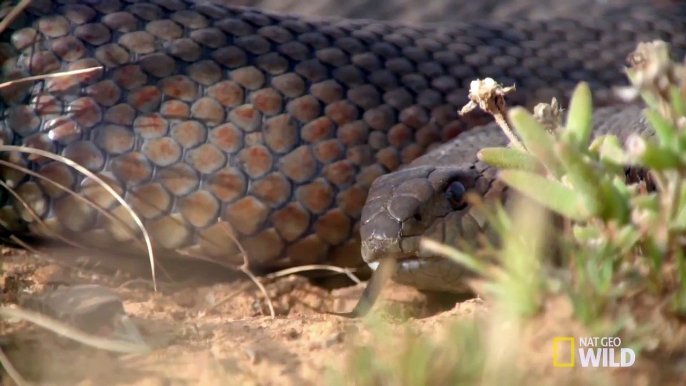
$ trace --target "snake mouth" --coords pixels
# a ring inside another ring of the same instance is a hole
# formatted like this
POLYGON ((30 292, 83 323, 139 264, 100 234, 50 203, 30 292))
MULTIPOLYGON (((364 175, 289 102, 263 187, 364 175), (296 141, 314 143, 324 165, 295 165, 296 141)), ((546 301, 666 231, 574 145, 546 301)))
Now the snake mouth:
MULTIPOLYGON (((429 263, 429 262, 439 258, 428 258, 420 257, 415 254, 407 254, 409 255, 394 257, 398 264, 398 271, 411 271, 419 268, 423 264, 429 263)), ((368 262, 368 266, 374 271, 376 271, 380 263, 379 261, 368 262)))
MULTIPOLYGON (((479 238, 485 235, 492 236, 492 230, 485 217, 478 211, 466 209, 431 218, 426 224, 407 235, 403 231, 417 226, 406 226, 412 219, 405 222, 395 222, 395 230, 398 234, 391 237, 383 234, 379 235, 373 234, 362 242, 362 256, 369 265, 383 258, 393 258, 402 262, 408 262, 414 260, 427 260, 443 258, 421 247, 421 240, 425 238, 441 243, 456 246, 475 246, 479 238)), ((388 223, 384 229, 389 229, 388 223)))
MULTIPOLYGON (((363 243, 363 256, 369 267, 373 270, 377 269, 381 260, 390 258, 396 260, 396 266, 393 278, 395 282, 427 291, 446 292, 463 294, 472 292, 465 279, 473 277, 474 273, 463 266, 446 257, 438 255, 421 247, 421 239, 427 238, 444 244, 469 248, 474 247, 479 244, 478 240, 485 236, 489 238, 495 234, 484 218, 478 215, 479 211, 465 210, 452 212, 444 216, 434 218, 424 232, 418 235, 408 236, 401 235, 393 237, 373 237, 366 239, 363 243)), ((398 224, 398 229, 402 229, 402 224, 398 224)))
MULTIPOLYGON (((464 267, 446 258, 438 257, 419 257, 415 255, 409 255, 396 259, 396 267, 393 277, 393 281, 400 284, 421 289, 425 291, 446 292, 458 294, 472 293, 472 289, 468 285, 468 279, 475 277, 475 274, 464 267)), ((375 261, 368 264, 372 270, 376 271, 380 265, 380 261, 375 261)))

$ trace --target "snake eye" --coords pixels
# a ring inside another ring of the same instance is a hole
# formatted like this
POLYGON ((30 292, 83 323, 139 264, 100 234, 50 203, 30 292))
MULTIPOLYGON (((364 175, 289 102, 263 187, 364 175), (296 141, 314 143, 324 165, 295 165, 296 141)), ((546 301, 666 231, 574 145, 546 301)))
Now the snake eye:
POLYGON ((463 184, 457 181, 452 181, 448 186, 445 191, 445 195, 448 201, 452 207, 456 210, 462 210, 467 206, 467 202, 465 201, 466 189, 463 184))

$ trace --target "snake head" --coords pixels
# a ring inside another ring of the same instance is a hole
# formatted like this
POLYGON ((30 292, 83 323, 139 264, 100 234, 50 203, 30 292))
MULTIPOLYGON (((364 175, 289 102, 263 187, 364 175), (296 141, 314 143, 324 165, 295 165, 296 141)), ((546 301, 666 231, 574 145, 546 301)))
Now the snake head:
POLYGON ((398 271, 394 279, 399 282, 427 290, 464 292, 464 280, 459 283, 455 280, 465 276, 464 269, 451 261, 420 248, 420 239, 426 237, 450 245, 476 245, 479 235, 492 235, 485 216, 470 204, 469 194, 477 195, 486 201, 496 199, 502 201, 506 187, 496 177, 496 170, 482 162, 437 167, 423 165, 404 169, 378 178, 372 185, 367 203, 362 213, 361 229, 363 258, 373 269, 381 258, 393 258, 398 260, 398 271))
POLYGON ((482 212, 474 207, 467 198, 472 193, 486 201, 504 199, 505 186, 495 178, 498 170, 477 159, 477 153, 486 143, 490 146, 503 146, 508 140, 496 126, 473 130, 417 159, 406 167, 376 179, 371 186, 361 219, 362 256, 373 270, 381 259, 390 258, 398 260, 395 281, 426 290, 466 293, 464 280, 458 280, 467 274, 466 269, 445 258, 437 256, 420 248, 420 241, 423 236, 452 246, 468 244, 475 245, 480 234, 490 235, 490 229, 482 212))

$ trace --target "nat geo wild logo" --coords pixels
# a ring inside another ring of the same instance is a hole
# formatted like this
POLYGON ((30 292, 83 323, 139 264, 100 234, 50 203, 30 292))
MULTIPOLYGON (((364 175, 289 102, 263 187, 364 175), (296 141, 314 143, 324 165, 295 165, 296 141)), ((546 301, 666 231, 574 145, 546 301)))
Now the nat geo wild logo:
POLYGON ((554 367, 574 367, 578 363, 583 367, 629 367, 633 365, 636 357, 633 349, 621 347, 621 339, 618 337, 580 337, 577 342, 574 337, 555 337, 553 343, 553 361, 554 367), (578 362, 575 360, 578 356, 578 362))

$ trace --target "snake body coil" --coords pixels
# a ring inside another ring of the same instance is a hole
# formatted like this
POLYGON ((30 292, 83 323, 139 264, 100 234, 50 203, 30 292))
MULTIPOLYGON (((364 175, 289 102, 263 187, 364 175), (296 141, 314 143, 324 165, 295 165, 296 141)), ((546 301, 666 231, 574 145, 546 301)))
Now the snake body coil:
MULTIPOLYGON (((459 118, 457 112, 466 101, 470 81, 488 76, 519 88, 513 102, 529 104, 564 95, 579 81, 586 80, 596 89, 596 101, 608 104, 610 87, 624 82, 621 66, 638 41, 660 38, 671 43, 679 55, 686 46, 686 17, 681 7, 663 12, 646 8, 645 18, 628 19, 624 12, 598 20, 517 21, 498 23, 460 23, 416 26, 365 20, 312 19, 214 3, 179 0, 94 0, 81 2, 37 0, 0 36, 2 75, 5 80, 101 66, 102 70, 18 84, 1 89, 3 123, 0 132, 3 142, 47 150, 74 160, 110 183, 134 207, 159 250, 223 261, 241 262, 237 247, 217 219, 229 222, 255 267, 269 269, 324 262, 351 266, 360 263, 359 225, 369 189, 375 179, 413 161, 437 143, 444 142, 480 122, 459 118)), ((2 165, 1 178, 16 194, 3 191, 0 218, 4 227, 106 248, 134 247, 139 234, 129 213, 98 185, 64 164, 33 154, 5 153, 2 159, 34 173, 2 165), (50 179, 75 191, 110 213, 109 217, 46 180, 50 179)))

